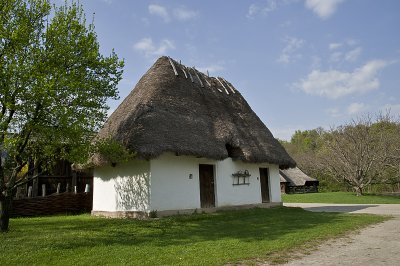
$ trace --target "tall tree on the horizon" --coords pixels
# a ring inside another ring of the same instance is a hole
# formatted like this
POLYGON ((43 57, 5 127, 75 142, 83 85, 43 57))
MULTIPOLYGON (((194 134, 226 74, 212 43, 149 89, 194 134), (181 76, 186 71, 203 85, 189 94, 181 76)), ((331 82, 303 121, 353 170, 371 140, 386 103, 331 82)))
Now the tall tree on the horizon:
POLYGON ((400 168, 400 158, 399 154, 400 144, 400 125, 391 119, 389 115, 378 117, 375 122, 369 116, 353 120, 349 123, 335 128, 330 131, 325 144, 324 165, 330 174, 338 181, 344 181, 353 188, 358 196, 362 196, 364 188, 372 183, 377 182, 383 183, 394 174, 398 176, 400 168))
POLYGON ((392 186, 392 189, 398 188, 400 184, 400 123, 391 116, 389 111, 385 114, 378 114, 374 120, 371 116, 366 116, 352 120, 350 123, 328 130, 324 130, 320 128, 309 130, 297 130, 293 135, 290 142, 282 141, 281 142, 302 170, 313 177, 318 178, 323 190, 344 190, 353 189, 358 195, 362 195, 365 188, 373 184, 378 184, 382 187, 392 186))
POLYGON ((122 76, 123 63, 113 51, 109 56, 102 56, 93 23, 87 24, 82 6, 74 2, 53 9, 48 0, 1 0, 0 7, 0 151, 1 156, 0 173, 0 231, 7 231, 9 227, 10 210, 13 196, 17 186, 27 181, 27 175, 21 175, 22 171, 34 155, 38 160, 52 156, 74 160, 85 160, 92 135, 106 118, 108 108, 105 101, 109 98, 118 99, 117 85, 122 76))

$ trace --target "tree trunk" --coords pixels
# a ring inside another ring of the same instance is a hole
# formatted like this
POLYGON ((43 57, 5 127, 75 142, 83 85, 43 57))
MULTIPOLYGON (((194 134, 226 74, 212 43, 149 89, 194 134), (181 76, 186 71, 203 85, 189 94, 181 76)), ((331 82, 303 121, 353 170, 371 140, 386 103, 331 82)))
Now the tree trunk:
POLYGON ((356 196, 362 196, 363 195, 362 192, 362 187, 357 186, 355 187, 354 188, 356 192, 356 196))
POLYGON ((8 196, 4 196, 6 197, 1 197, 0 202, 0 230, 1 232, 5 232, 8 231, 9 225, 10 214, 12 199, 8 196))

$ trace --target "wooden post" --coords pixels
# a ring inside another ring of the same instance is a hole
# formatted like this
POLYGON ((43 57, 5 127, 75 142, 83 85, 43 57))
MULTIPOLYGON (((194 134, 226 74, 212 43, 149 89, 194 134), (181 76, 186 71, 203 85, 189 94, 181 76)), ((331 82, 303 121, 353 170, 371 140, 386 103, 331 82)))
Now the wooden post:
POLYGON ((72 187, 78 186, 77 185, 77 173, 74 171, 73 170, 72 177, 72 187))
POLYGON ((45 197, 46 195, 46 185, 44 184, 42 184, 42 197, 45 197))
POLYGON ((57 192, 55 193, 59 194, 60 193, 61 183, 58 183, 57 186, 57 192))
POLYGON ((23 197, 22 194, 22 187, 18 186, 20 187, 17 187, 16 195, 15 198, 18 199, 22 198, 23 197))
POLYGON ((37 177, 33 179, 32 194, 33 197, 37 197, 38 195, 38 188, 39 180, 38 180, 39 178, 37 177))
POLYGON ((37 159, 35 159, 33 165, 34 169, 33 174, 33 176, 37 176, 37 177, 33 179, 33 184, 32 191, 33 197, 37 197, 39 193, 39 184, 38 169, 39 163, 37 159))
POLYGON ((170 63, 173 69, 175 75, 178 76, 178 73, 173 62, 169 56, 168 58, 170 63))

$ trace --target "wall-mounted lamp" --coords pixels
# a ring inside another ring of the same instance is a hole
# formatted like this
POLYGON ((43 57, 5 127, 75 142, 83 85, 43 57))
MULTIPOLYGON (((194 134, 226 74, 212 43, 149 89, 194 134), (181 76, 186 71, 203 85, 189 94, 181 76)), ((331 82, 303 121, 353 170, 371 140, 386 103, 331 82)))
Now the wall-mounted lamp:
POLYGON ((189 179, 193 179, 193 174, 189 174, 189 179))

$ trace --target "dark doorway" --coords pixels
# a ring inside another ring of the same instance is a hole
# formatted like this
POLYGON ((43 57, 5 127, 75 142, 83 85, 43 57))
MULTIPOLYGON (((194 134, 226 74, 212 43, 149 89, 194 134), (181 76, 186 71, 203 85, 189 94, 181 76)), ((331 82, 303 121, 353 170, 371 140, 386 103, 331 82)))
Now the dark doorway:
POLYGON ((262 198, 262 202, 264 203, 268 203, 270 202, 269 183, 269 169, 267 168, 261 168, 259 169, 260 175, 261 192, 262 198))
POLYGON ((215 202, 214 181, 214 166, 212 165, 204 164, 200 164, 199 167, 200 190, 200 196, 201 208, 206 208, 215 207, 215 202))

